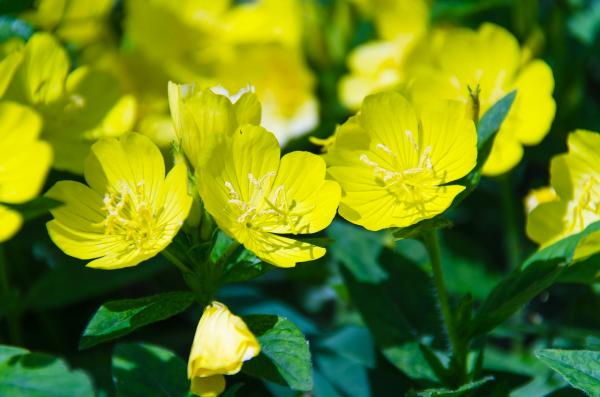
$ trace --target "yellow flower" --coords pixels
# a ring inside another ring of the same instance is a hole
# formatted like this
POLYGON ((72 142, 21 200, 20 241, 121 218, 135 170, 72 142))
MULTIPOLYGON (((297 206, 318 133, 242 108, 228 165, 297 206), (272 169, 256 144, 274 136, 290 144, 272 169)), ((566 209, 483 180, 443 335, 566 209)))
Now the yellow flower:
MULTIPOLYGON (((589 225, 600 220, 600 166, 598 162, 598 153, 600 153, 600 134, 595 132, 579 130, 570 134, 568 138, 568 153, 556 156, 552 159, 550 170, 552 187, 556 193, 556 197, 535 207, 528 215, 526 231, 528 236, 543 247, 550 245, 557 241, 582 231, 589 225)), ((574 258, 578 259, 600 252, 600 233, 596 232, 582 239, 576 249, 574 258)))
POLYGON ((350 72, 340 80, 338 89, 341 102, 351 110, 357 110, 366 96, 370 94, 389 90, 403 83, 407 76, 404 66, 415 45, 426 31, 429 23, 429 7, 426 1, 420 0, 407 1, 385 0, 372 0, 364 4, 368 9, 369 4, 379 33, 379 40, 371 41, 359 46, 351 52, 348 58, 348 65, 350 72))
POLYGON ((224 304, 214 301, 204 309, 203 314, 197 327, 188 363, 188 378, 192 380, 191 389, 193 393, 202 397, 214 397, 222 393, 225 387, 225 380, 223 375, 232 375, 238 373, 241 369, 243 362, 251 359, 260 353, 260 344, 241 318, 231 313, 224 304))
POLYGON ((224 37, 227 42, 237 44, 262 44, 279 43, 285 46, 296 48, 300 47, 302 36, 302 8, 299 0, 259 0, 251 2, 242 3, 231 8, 224 16, 224 37))
POLYGON ((546 63, 540 60, 524 61, 524 53, 514 36, 499 26, 485 23, 476 31, 465 29, 455 29, 435 32, 431 37, 426 37, 422 47, 428 47, 430 52, 420 51, 409 61, 412 78, 408 88, 412 101, 419 105, 429 102, 433 98, 458 100, 466 104, 469 100, 469 89, 480 88, 480 115, 488 110, 494 103, 512 90, 518 90, 516 98, 508 115, 495 139, 491 153, 482 170, 485 175, 497 175, 507 172, 519 163, 523 154, 522 145, 537 145, 548 132, 555 113, 555 103, 552 97, 554 82, 552 71, 546 63))
POLYGON ((242 91, 235 96, 232 101, 227 95, 221 95, 208 88, 198 88, 194 85, 178 85, 169 81, 168 89, 171 112, 176 133, 184 152, 194 168, 199 169, 206 162, 216 146, 220 144, 226 137, 231 136, 239 125, 249 123, 256 124, 260 123, 261 113, 260 104, 253 93, 242 91))
MULTIPOLYGON (((41 129, 41 119, 34 111, 24 106, 10 102, 0 102, 0 202, 12 204, 24 203, 35 197, 41 189, 52 160, 52 151, 50 145, 38 139, 41 129)), ((12 237, 20 228, 22 221, 21 216, 15 211, 0 204, 0 243, 12 237)))
POLYGON ((126 17, 124 23, 125 33, 133 46, 141 51, 144 55, 164 68, 170 78, 179 81, 193 81, 206 74, 212 72, 218 59, 227 48, 223 47, 223 14, 228 10, 231 0, 184 0, 180 1, 164 0, 126 0, 125 5, 125 13, 126 17))
POLYGON ((314 86, 314 77, 302 58, 301 53, 297 50, 277 45, 256 45, 241 47, 235 50, 235 55, 224 61, 219 67, 217 78, 229 92, 236 92, 250 84, 255 88, 256 94, 262 105, 262 125, 275 134, 280 144, 284 144, 292 138, 299 136, 310 131, 316 127, 319 121, 318 112, 318 102, 313 92, 314 86), (244 66, 240 68, 240 61, 244 66))
POLYGON ((25 46, 8 55, 2 62, 12 57, 19 58, 19 63, 15 66, 14 75, 3 96, 4 98, 32 106, 39 112, 45 122, 41 136, 52 145, 55 154, 54 167, 80 174, 83 170, 83 163, 90 146, 96 139, 106 136, 118 136, 129 130, 135 119, 135 100, 129 96, 123 96, 114 76, 87 66, 82 66, 69 73, 70 65, 67 54, 54 37, 46 33, 36 33, 29 40, 25 46))
POLYGON ((192 199, 187 193, 187 172, 184 164, 175 165, 165 178, 164 160, 158 148, 145 136, 133 133, 119 139, 113 138, 100 140, 93 145, 85 167, 85 179, 89 186, 73 181, 59 181, 48 191, 47 196, 65 204, 50 211, 55 218, 47 224, 49 235, 56 245, 67 254, 85 260, 94 259, 86 266, 104 269, 114 269, 133 266, 156 255, 168 245, 179 230, 189 211, 192 199))
POLYGON ((113 4, 113 0, 38 0, 35 4, 35 10, 25 13, 24 18, 38 28, 54 32, 57 36, 63 40, 78 46, 82 46, 110 35, 110 30, 108 25, 110 14, 113 4))
POLYGON ((465 118, 465 109, 460 103, 447 101, 425 106, 418 117, 412 106, 399 93, 390 92, 370 95, 365 99, 360 112, 337 131, 335 142, 326 156, 329 166, 328 172, 341 185, 343 192, 339 213, 348 220, 373 231, 391 227, 406 227, 441 213, 449 207, 457 194, 464 190, 463 186, 448 184, 467 174, 476 165, 476 132, 473 122, 465 118))
POLYGON ((317 259, 325 254, 325 249, 305 242, 298 241, 282 235, 314 233, 323 229, 331 223, 340 199, 340 188, 336 182, 325 180, 326 169, 325 162, 318 156, 305 152, 292 152, 280 158, 280 148, 274 135, 261 127, 247 125, 242 127, 229 139, 216 148, 210 160, 202 170, 197 171, 200 194, 206 208, 221 228, 264 261, 280 267, 291 267, 300 262, 317 259))

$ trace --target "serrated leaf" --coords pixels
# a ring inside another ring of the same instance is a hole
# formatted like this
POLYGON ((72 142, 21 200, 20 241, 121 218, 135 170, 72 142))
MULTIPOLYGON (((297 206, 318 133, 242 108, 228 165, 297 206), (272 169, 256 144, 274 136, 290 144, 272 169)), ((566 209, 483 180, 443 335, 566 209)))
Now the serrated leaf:
POLYGON ((190 384, 186 375, 186 364, 172 352, 159 346, 147 344, 123 344, 116 347, 112 360, 112 370, 113 378, 117 392, 117 397, 188 397, 190 384))
POLYGON ((479 380, 468 383, 463 385, 456 389, 452 389, 440 388, 424 390, 418 393, 418 397, 457 397, 465 395, 466 392, 474 390, 480 387, 486 383, 494 379, 492 376, 488 376, 479 380))
POLYGON ((79 344, 79 349, 85 349, 130 333, 139 328, 152 323, 166 319, 184 311, 194 302, 194 295, 189 292, 169 292, 148 297, 107 302, 100 306, 85 329, 79 344))
POLYGON ((592 397, 600 397, 600 351, 546 349, 536 353, 536 356, 543 362, 562 376, 570 384, 574 387, 583 391, 592 397))
POLYGON ((94 397, 94 392, 90 378, 83 372, 79 370, 70 370, 63 360, 49 355, 33 353, 14 355, 10 358, 0 362, 0 396, 21 397, 94 397))
POLYGON ((309 391, 313 388, 311 355, 308 347, 308 343, 300 330, 290 321, 281 317, 269 315, 252 315, 244 317, 244 320, 259 342, 261 347, 261 354, 257 357, 244 364, 242 371, 248 374, 259 378, 286 385, 295 390, 304 391, 309 391))

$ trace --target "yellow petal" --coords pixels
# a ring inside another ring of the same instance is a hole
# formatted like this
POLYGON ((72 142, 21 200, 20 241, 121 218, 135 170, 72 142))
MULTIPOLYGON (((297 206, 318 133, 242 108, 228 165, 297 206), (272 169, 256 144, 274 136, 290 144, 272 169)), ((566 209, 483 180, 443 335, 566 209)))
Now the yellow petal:
POLYGON ((13 237, 17 232, 20 228, 22 223, 22 219, 19 213, 10 209, 6 206, 0 205, 0 243, 1 243, 13 237))
POLYGON ((514 129, 514 133, 521 143, 527 145, 538 145, 549 131, 555 114, 556 105, 552 96, 554 81, 552 71, 546 63, 540 60, 536 60, 525 66, 518 76, 515 85, 518 94, 504 123, 503 127, 514 129))
POLYGON ((249 124, 260 125, 261 119, 261 105, 256 94, 250 92, 246 92, 234 103, 234 108, 237 120, 237 124, 240 125, 249 124))
POLYGON ((42 187, 52 161, 52 149, 46 142, 36 140, 41 128, 41 120, 35 112, 24 106, 10 102, 0 102, 0 201, 11 203, 21 203, 29 200, 36 196, 42 187))
POLYGON ((324 248, 308 243, 269 233, 256 231, 251 231, 247 241, 244 243, 245 247, 251 251, 264 261, 279 267, 294 267, 297 263, 309 261, 317 259, 325 255, 326 251, 324 248))
POLYGON ((112 138, 100 140, 93 145, 86 164, 85 174, 86 182, 100 194, 104 194, 109 186, 119 189, 123 183, 129 184, 132 188, 139 184, 143 184, 146 190, 150 194, 151 200, 155 201, 163 183, 165 174, 163 157, 157 146, 146 136, 136 133, 132 133, 119 139, 112 138))
POLYGON ((508 171, 518 164, 523 155, 523 149, 518 140, 502 127, 496 136, 489 156, 484 164, 482 171, 483 175, 493 176, 502 174, 508 171))
POLYGON ((263 230, 276 233, 285 233, 302 234, 318 232, 328 226, 335 216, 341 193, 339 185, 335 182, 325 180, 326 166, 323 159, 311 153, 298 151, 287 154, 282 157, 278 172, 269 196, 269 200, 273 204, 283 201, 287 204, 283 207, 293 207, 290 211, 291 217, 290 224, 282 224, 263 228, 263 230))
POLYGON ((16 71, 22 60, 23 55, 22 51, 18 51, 8 54, 0 63, 0 97, 2 97, 11 82, 16 71))
POLYGON ((188 193, 188 182, 187 169, 186 165, 182 163, 177 163, 169 172, 162 187, 161 198, 160 202, 163 209, 160 215, 158 223, 166 226, 165 234, 171 238, 174 237, 186 218, 190 210, 192 203, 192 198, 188 193))
POLYGON ((473 169, 476 163, 477 151, 477 135, 474 123, 465 118, 465 107, 461 103, 453 101, 442 101, 440 102, 432 102, 425 106, 421 112, 422 131, 419 144, 424 150, 429 147, 431 163, 435 172, 440 176, 442 184, 456 180, 464 176, 473 169))
POLYGON ((177 135, 184 151, 189 160, 195 168, 200 168, 207 161, 215 147, 234 131, 237 125, 236 116, 233 105, 228 97, 216 94, 209 89, 196 89, 192 86, 181 86, 170 82, 169 89, 169 101, 177 135))
POLYGON ((420 140, 417 118, 414 109, 402 95, 394 92, 370 95, 364 100, 359 117, 360 123, 369 135, 372 146, 384 145, 396 154, 402 167, 410 168, 418 163, 418 154, 415 148, 420 140))
POLYGON ((49 104, 57 101, 62 95, 64 91, 65 80, 70 66, 67 54, 54 37, 48 33, 40 32, 33 35, 28 41, 25 47, 23 60, 15 76, 16 90, 15 94, 19 100, 34 104, 49 104))
POLYGON ((203 377, 224 374, 230 375, 239 372, 244 362, 258 355, 260 351, 260 345, 255 337, 241 318, 231 313, 226 306, 218 302, 213 302, 205 308, 197 327, 188 362, 188 378, 203 377))
POLYGON ((191 384, 191 392, 198 396, 203 397, 216 397, 222 393, 225 389, 225 380, 224 376, 220 375, 213 375, 215 376, 203 377, 196 377, 192 379, 191 384))
POLYGON ((567 227, 565 216, 567 212, 567 207, 564 201, 554 201, 541 204, 532 210, 527 217, 526 230, 527 236, 534 241, 543 246, 548 245, 566 236, 565 232, 567 227))

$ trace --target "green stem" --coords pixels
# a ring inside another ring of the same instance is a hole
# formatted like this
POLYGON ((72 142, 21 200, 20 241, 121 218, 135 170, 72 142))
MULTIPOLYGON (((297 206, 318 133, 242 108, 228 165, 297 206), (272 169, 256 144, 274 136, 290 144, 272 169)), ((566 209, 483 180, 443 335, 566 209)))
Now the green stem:
POLYGON ((161 254, 172 264, 178 268, 183 274, 192 273, 191 269, 186 265, 175 255, 171 252, 170 251, 168 246, 167 248, 162 251, 161 254))
POLYGON ((15 301, 13 298, 12 291, 10 286, 7 265, 6 259, 4 251, 4 247, 0 243, 0 298, 4 305, 4 309, 8 325, 9 336, 11 343, 18 345, 22 344, 19 309, 15 305, 15 301))
POLYGON ((430 259, 434 282, 438 297, 445 327, 449 338, 453 356, 462 369, 465 361, 465 349, 463 349, 455 327, 454 319, 447 290, 444 279, 441 262, 441 251, 437 229, 423 233, 423 240, 427 249, 430 259))
POLYGON ((504 218, 505 238, 505 246, 508 263, 511 269, 518 269, 521 264, 521 253, 520 236, 514 199, 514 193, 510 178, 510 173, 500 176, 499 180, 501 189, 501 199, 502 217, 504 218))

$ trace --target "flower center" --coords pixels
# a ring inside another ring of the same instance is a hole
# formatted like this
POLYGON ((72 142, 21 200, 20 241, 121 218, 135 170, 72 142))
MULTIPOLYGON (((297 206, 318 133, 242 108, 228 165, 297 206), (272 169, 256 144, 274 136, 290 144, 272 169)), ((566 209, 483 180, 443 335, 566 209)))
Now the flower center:
POLYGON ((379 151, 376 155, 396 167, 385 167, 374 161, 366 154, 361 154, 359 158, 364 163, 372 168, 376 183, 384 187, 391 195, 395 196, 397 202, 402 202, 408 205, 422 205, 431 196, 424 191, 424 187, 429 187, 435 184, 437 178, 432 164, 431 157, 432 146, 427 146, 421 151, 418 144, 415 140, 410 130, 405 130, 405 136, 410 142, 412 148, 419 156, 418 164, 414 167, 404 168, 398 160, 398 155, 383 143, 379 143, 374 147, 379 151))
POLYGON ((130 185, 122 180, 118 189, 110 188, 103 198, 104 205, 107 215, 102 224, 105 228, 105 234, 110 235, 118 235, 122 236, 133 244, 138 250, 145 250, 152 249, 160 235, 160 231, 156 221, 158 216, 146 191, 144 181, 140 180, 132 190, 130 185))
POLYGON ((237 219, 238 223, 249 229, 266 229, 284 226, 289 228, 291 233, 295 234, 302 231, 299 227, 302 218, 314 208, 311 208, 304 211, 298 211, 298 204, 296 200, 289 200, 283 185, 272 188, 272 180, 276 175, 275 171, 271 171, 257 179, 252 173, 247 174, 250 185, 250 199, 247 201, 242 200, 240 195, 234 188, 231 182, 225 180, 225 185, 229 192, 229 198, 228 202, 234 206, 239 212, 237 219))

